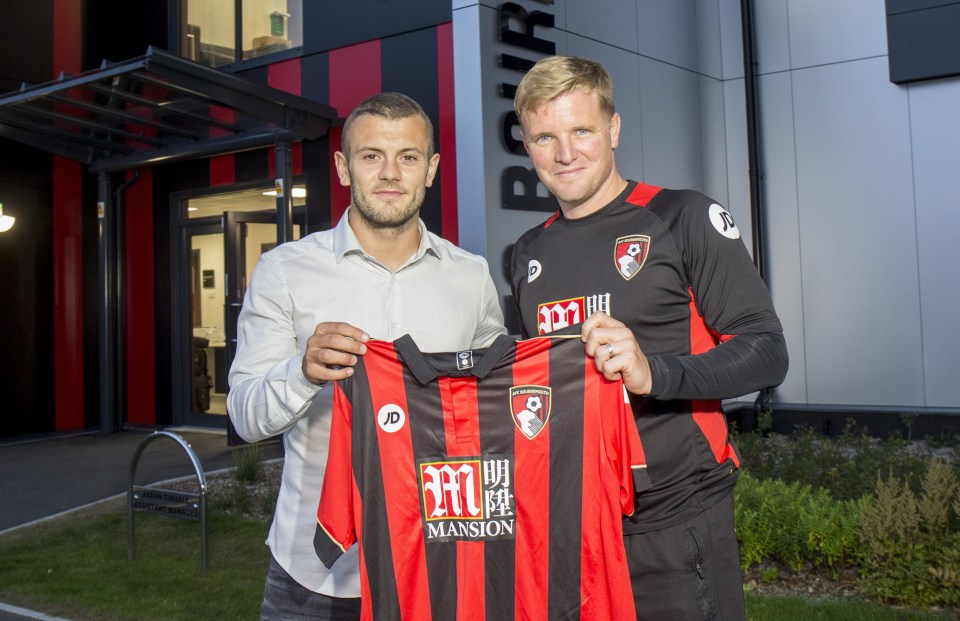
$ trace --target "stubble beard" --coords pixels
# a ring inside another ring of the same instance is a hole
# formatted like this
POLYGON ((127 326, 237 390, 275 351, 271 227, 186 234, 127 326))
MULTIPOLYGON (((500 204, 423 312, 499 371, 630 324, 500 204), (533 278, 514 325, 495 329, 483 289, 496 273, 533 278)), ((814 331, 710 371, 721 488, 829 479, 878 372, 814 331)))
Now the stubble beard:
POLYGON ((566 184, 557 180, 554 184, 544 184, 562 206, 568 209, 575 209, 592 199, 600 193, 605 184, 610 179, 615 167, 611 165, 599 175, 586 179, 582 179, 573 184, 566 184))
MULTIPOLYGON (((365 222, 372 228, 385 230, 396 229, 405 229, 410 223, 416 219, 425 197, 425 187, 418 187, 409 198, 409 202, 404 207, 398 204, 375 207, 356 186, 351 186, 352 204, 365 222)), ((396 187, 388 184, 384 184, 376 187, 371 190, 370 194, 383 189, 396 187)), ((398 202, 406 199, 408 195, 403 195, 398 202)))
POLYGON ((571 207, 576 207, 583 203, 590 195, 590 188, 578 187, 571 187, 559 182, 551 185, 554 187, 547 186, 548 191, 554 196, 561 205, 571 207))

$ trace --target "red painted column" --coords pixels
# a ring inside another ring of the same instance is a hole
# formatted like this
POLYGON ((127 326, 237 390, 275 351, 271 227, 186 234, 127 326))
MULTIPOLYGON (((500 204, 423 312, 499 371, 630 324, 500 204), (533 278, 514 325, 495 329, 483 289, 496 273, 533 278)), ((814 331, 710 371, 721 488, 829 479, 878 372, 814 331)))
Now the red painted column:
POLYGON ((210 186, 230 185, 234 184, 235 178, 235 171, 234 154, 217 155, 209 158, 209 180, 210 186))
MULTIPOLYGON (((82 241, 82 168, 79 163, 60 157, 53 157, 53 281, 54 291, 53 328, 55 346, 53 350, 54 430, 73 430, 84 428, 83 322, 82 241)), ((54 78, 61 72, 76 73, 81 72, 81 0, 53 0, 53 58, 54 78)))
MULTIPOLYGON (((268 86, 299 96, 302 94, 301 81, 301 60, 296 58, 268 65, 268 86)), ((296 143, 291 146, 291 156, 292 172, 294 176, 302 174, 302 143, 296 143)), ((270 178, 276 177, 275 166, 275 151, 271 150, 268 157, 269 173, 270 178)))
MULTIPOLYGON (((217 155, 209 158, 209 181, 211 186, 232 185, 235 181, 235 159, 234 154, 217 155)), ((210 115, 219 120, 230 123, 236 120, 236 115, 233 110, 214 105, 210 107, 210 115)), ((228 131, 215 128, 211 128, 210 133, 211 137, 216 137, 226 135, 228 131)))
POLYGON ((301 65, 299 57, 285 61, 274 63, 268 66, 268 86, 296 95, 301 95, 301 65))
POLYGON ((82 35, 81 29, 82 17, 82 0, 53 0, 53 27, 54 31, 53 44, 53 60, 54 78, 62 71, 69 73, 79 73, 82 69, 80 63, 82 51, 81 47, 82 35))
MULTIPOLYGON (((127 188, 125 196, 126 232, 126 291, 127 417, 127 422, 137 424, 156 425, 156 373, 153 244, 154 240, 152 168, 141 169, 140 179, 127 188)), ((132 178, 132 173, 127 173, 127 179, 132 178)))
POLYGON ((458 207, 457 184, 456 132, 452 23, 445 23, 437 27, 437 42, 439 110, 439 126, 438 131, 439 151, 441 155, 441 196, 442 236, 453 244, 458 244, 458 207))
MULTIPOLYGON (((329 105, 337 110, 339 116, 344 119, 361 101, 381 91, 381 53, 379 39, 368 42, 333 50, 328 53, 329 71, 329 105)), ((340 150, 340 128, 335 128, 330 130, 330 185, 331 225, 336 225, 351 200, 349 188, 341 186, 333 160, 334 152, 340 150)))
POLYGON ((54 300, 53 319, 54 323, 53 380, 55 410, 54 423, 56 431, 84 428, 83 292, 82 269, 82 168, 79 163, 60 157, 53 157, 53 272, 54 300))

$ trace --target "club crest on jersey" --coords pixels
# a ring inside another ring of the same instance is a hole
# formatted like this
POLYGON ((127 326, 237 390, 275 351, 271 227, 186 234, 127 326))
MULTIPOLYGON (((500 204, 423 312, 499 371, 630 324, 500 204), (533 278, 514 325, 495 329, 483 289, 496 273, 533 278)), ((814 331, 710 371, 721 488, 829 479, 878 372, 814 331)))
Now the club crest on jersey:
POLYGON ((615 261, 618 272, 625 280, 629 280, 641 270, 648 256, 651 240, 649 235, 631 235, 618 238, 615 244, 615 261))
POLYGON ((512 386, 510 393, 511 412, 517 428, 529 439, 535 438, 546 426, 551 412, 552 388, 536 385, 512 386))

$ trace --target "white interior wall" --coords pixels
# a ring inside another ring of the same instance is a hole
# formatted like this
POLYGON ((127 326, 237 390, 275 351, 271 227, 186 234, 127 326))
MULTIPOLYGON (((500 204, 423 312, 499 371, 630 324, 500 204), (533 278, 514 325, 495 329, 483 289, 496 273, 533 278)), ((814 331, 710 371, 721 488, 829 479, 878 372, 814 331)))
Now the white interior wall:
POLYGON ((213 271, 213 288, 201 288, 200 292, 201 328, 222 333, 224 318, 224 261, 223 234, 192 235, 192 248, 200 251, 199 267, 200 271, 213 271))

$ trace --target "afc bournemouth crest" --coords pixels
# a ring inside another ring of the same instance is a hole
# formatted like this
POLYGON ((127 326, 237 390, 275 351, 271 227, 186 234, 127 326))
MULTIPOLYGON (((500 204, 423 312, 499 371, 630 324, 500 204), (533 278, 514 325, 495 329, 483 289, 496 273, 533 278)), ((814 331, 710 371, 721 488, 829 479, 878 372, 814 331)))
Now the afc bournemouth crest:
POLYGON ((550 414, 552 389, 548 387, 533 385, 511 387, 510 394, 511 412, 515 423, 518 428, 527 438, 534 439, 547 424, 550 414))
POLYGON ((615 245, 615 259, 618 272, 628 281, 643 267, 648 254, 650 245, 650 237, 646 235, 632 235, 618 238, 615 245))

